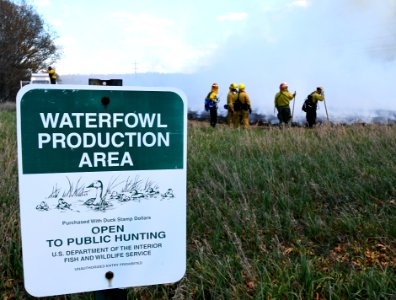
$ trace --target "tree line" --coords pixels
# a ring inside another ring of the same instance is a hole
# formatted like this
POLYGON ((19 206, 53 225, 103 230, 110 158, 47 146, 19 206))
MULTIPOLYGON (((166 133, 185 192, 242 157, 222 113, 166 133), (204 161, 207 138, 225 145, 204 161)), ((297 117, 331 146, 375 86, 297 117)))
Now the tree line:
POLYGON ((39 71, 45 69, 59 59, 60 55, 60 50, 54 43, 55 35, 45 23, 32 6, 23 1, 18 4, 9 0, 0 0, 0 102, 15 101, 17 92, 20 88, 20 80, 29 80, 31 74, 39 71))

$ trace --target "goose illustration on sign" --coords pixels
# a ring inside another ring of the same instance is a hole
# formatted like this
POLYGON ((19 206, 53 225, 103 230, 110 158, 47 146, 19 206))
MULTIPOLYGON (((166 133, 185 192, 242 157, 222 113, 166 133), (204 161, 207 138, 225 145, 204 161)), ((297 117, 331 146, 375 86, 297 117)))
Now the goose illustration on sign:
POLYGON ((173 191, 170 187, 165 193, 161 195, 162 197, 162 199, 168 199, 173 198, 175 197, 173 193, 173 191))
POLYGON ((64 210, 69 209, 71 208, 71 204, 67 202, 62 198, 61 197, 58 201, 58 203, 56 207, 57 209, 64 210))
POLYGON ((85 205, 90 206, 98 210, 104 210, 106 206, 109 206, 109 202, 105 201, 105 199, 103 196, 103 185, 102 181, 98 180, 87 186, 87 188, 93 188, 96 190, 94 198, 90 198, 84 202, 85 205))
POLYGON ((145 197, 145 195, 143 193, 139 192, 135 189, 134 189, 130 192, 124 192, 120 195, 119 196, 119 201, 124 202, 130 201, 133 200, 141 202, 140 201, 140 199, 145 197))
POLYGON ((45 212, 51 211, 51 208, 64 212, 67 211, 80 212, 88 209, 92 211, 105 211, 109 209, 115 209, 119 206, 124 205, 129 202, 138 203, 145 200, 158 199, 159 201, 175 199, 175 196, 172 188, 166 188, 162 194, 158 186, 149 179, 147 179, 143 187, 141 178, 137 176, 132 180, 129 176, 125 179, 119 178, 110 181, 105 190, 103 181, 98 179, 86 185, 81 183, 81 178, 74 183, 67 177, 68 187, 62 187, 58 184, 54 187, 47 198, 35 206, 35 210, 45 212))
POLYGON ((36 210, 43 211, 48 211, 49 207, 47 203, 44 201, 41 202, 41 203, 36 206, 36 210))

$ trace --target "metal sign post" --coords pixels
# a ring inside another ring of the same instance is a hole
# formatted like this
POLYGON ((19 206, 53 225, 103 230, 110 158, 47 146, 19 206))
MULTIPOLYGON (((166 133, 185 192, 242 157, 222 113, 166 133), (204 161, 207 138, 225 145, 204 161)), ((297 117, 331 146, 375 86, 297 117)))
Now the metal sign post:
POLYGON ((38 297, 93 291, 110 290, 101 294, 124 293, 113 289, 176 282, 183 277, 186 266, 186 180, 187 102, 182 92, 172 89, 101 86, 29 85, 21 88, 17 98, 17 120, 19 188, 22 246, 25 288, 31 294, 38 297))
POLYGON ((127 291, 124 289, 108 289, 110 290, 96 291, 94 294, 94 300, 127 300, 127 291))

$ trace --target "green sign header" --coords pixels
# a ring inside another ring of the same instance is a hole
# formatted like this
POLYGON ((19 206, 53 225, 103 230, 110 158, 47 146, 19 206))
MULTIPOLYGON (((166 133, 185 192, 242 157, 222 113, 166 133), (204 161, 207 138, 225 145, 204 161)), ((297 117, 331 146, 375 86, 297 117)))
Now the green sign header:
POLYGON ((171 91, 157 91, 127 90, 123 88, 109 88, 97 87, 84 89, 53 88, 43 89, 39 88, 27 90, 21 97, 19 108, 23 174, 111 171, 130 170, 183 169, 183 157, 185 110, 185 104, 178 93, 171 91))

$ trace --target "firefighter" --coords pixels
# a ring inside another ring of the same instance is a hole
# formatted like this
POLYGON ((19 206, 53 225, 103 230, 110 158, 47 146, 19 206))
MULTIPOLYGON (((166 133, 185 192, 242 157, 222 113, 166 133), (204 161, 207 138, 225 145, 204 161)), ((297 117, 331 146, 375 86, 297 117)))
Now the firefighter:
POLYGON ((213 83, 211 87, 211 92, 209 92, 205 100, 205 109, 210 112, 210 126, 215 127, 217 123, 217 111, 218 107, 217 103, 219 102, 218 93, 218 91, 219 87, 217 83, 213 83))
POLYGON ((249 119, 249 113, 251 113, 251 103, 248 95, 245 90, 245 86, 242 82, 238 86, 238 92, 235 99, 233 108, 234 108, 233 122, 233 126, 234 128, 238 128, 241 124, 241 122, 244 126, 244 128, 250 128, 249 119))
POLYGON ((296 92, 295 91, 292 95, 288 90, 288 84, 284 82, 280 84, 280 90, 275 96, 275 106, 278 112, 277 116, 281 126, 284 122, 284 124, 288 124, 292 117, 290 107, 290 101, 291 101, 295 98, 296 94, 296 92))
POLYGON ((309 127, 313 127, 316 123, 317 113, 316 114, 318 101, 324 101, 324 88, 322 87, 317 87, 317 89, 311 93, 308 97, 309 105, 306 106, 306 119, 309 127))
POLYGON ((227 122, 229 126, 232 126, 234 109, 234 103, 236 95, 237 90, 237 86, 235 83, 231 83, 229 88, 229 92, 227 96, 227 107, 228 113, 227 118, 227 122))
POLYGON ((56 74, 55 69, 53 69, 50 65, 48 68, 48 72, 50 79, 51 84, 56 84, 56 74))

